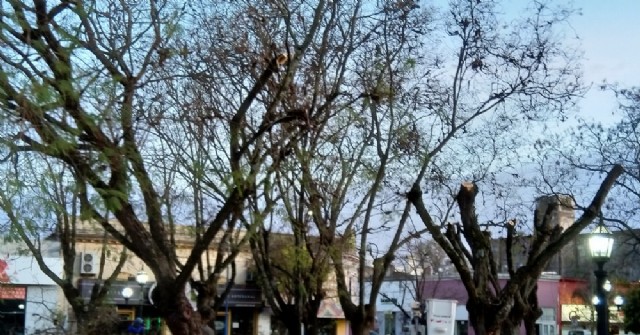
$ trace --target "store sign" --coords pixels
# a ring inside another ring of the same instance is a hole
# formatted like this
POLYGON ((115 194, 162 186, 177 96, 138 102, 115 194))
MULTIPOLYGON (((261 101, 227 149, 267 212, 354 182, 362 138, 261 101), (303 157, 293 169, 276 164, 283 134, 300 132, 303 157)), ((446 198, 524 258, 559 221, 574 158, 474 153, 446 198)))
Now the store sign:
POLYGON ((22 300, 26 299, 26 287, 22 287, 10 285, 1 285, 0 288, 0 300, 22 300))
MULTIPOLYGON (((106 295, 106 301, 109 303, 125 305, 123 304, 139 305, 144 304, 149 306, 150 302, 147 298, 145 292, 149 289, 149 285, 141 286, 136 281, 125 281, 119 280, 117 281, 113 281, 108 285, 110 285, 106 295), (126 299, 121 295, 124 288, 128 288, 131 290, 132 294, 130 298, 126 299)), ((100 289, 104 282, 96 279, 80 279, 78 283, 81 295, 85 302, 89 302, 94 286, 97 286, 96 289, 100 289)))
MULTIPOLYGON (((44 273, 40 269, 39 265, 34 257, 24 256, 0 256, 0 284, 35 285, 55 285, 55 282, 44 273)), ((62 273, 62 261, 58 258, 44 258, 43 260, 46 266, 54 273, 60 277, 62 273)))
POLYGON ((381 299, 381 304, 392 304, 396 305, 397 303, 397 298, 383 297, 381 299))
MULTIPOLYGON (((262 293, 260 288, 252 286, 240 285, 234 285, 227 294, 224 304, 228 306, 237 307, 261 307, 263 304, 262 293)), ((218 288, 218 292, 222 292, 225 288, 225 285, 220 285, 218 288)))

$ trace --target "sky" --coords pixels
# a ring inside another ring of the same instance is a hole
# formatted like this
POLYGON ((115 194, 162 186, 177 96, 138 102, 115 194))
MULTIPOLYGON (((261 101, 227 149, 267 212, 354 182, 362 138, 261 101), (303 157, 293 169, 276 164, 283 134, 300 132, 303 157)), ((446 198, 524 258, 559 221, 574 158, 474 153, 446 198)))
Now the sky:
POLYGON ((572 26, 579 37, 580 47, 584 53, 584 78, 586 83, 593 83, 594 85, 580 105, 584 117, 590 120, 608 122, 616 107, 616 102, 611 93, 599 91, 598 86, 605 80, 610 83, 618 83, 622 86, 640 86, 640 0, 615 0, 611 1, 589 0, 577 1, 575 6, 582 9, 582 15, 574 17, 571 21, 572 26))

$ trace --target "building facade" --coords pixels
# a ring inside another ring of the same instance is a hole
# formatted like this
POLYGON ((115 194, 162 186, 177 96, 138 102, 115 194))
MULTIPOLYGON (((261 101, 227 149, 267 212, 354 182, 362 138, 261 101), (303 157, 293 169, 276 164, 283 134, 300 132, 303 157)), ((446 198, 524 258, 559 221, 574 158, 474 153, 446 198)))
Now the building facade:
MULTIPOLYGON (((411 324, 414 314, 413 309, 414 303, 417 299, 415 292, 417 292, 418 278, 413 275, 400 272, 396 272, 392 269, 387 274, 381 286, 376 302, 376 310, 378 333, 380 335, 407 335, 411 334, 411 324)), ((365 282, 366 292, 370 292, 370 282, 365 282)))
MULTIPOLYGON (((36 261, 33 257, 8 253, 0 257, 0 334, 30 334, 42 329, 54 330, 60 324, 64 322, 62 311, 58 303, 61 297, 57 284, 41 271, 36 261)), ((42 259, 52 271, 59 275, 62 271, 62 264, 59 258, 46 257, 42 259)))
MULTIPOLYGON (((426 299, 439 299, 456 300, 457 302, 455 335, 473 335, 474 332, 469 322, 469 316, 466 307, 468 296, 465 288, 461 280, 458 276, 440 276, 426 278, 423 285, 423 297, 426 299)), ((537 296, 539 305, 543 311, 543 315, 536 322, 537 333, 540 335, 559 335, 559 324, 558 318, 560 307, 558 298, 559 290, 560 276, 549 274, 541 277, 538 281, 538 287, 537 296)), ((506 276, 499 280, 503 286, 506 282, 506 276)), ((525 335, 525 330, 521 326, 520 334, 525 335)))
MULTIPOLYGON (((59 286, 41 271, 34 257, 25 256, 24 246, 3 244, 2 250, 10 253, 5 257, 0 258, 0 310, 0 334, 34 334, 39 331, 65 330, 72 333, 77 328, 74 314, 59 286)), ((253 271, 253 258, 247 246, 235 258, 235 276, 225 300, 221 305, 215 319, 209 325, 217 335, 265 335, 278 334, 273 326, 271 309, 266 304, 253 271)), ((119 326, 113 333, 126 333, 126 327, 138 316, 144 320, 148 334, 171 334, 154 306, 153 293, 156 285, 152 272, 147 269, 142 261, 129 252, 114 280, 109 281, 109 289, 105 300, 106 312, 119 320, 119 326), (145 279, 141 284, 136 278, 143 272, 145 279)), ((81 299, 88 302, 94 289, 103 285, 116 269, 125 250, 117 241, 107 235, 98 227, 84 223, 76 229, 75 244, 76 255, 73 267, 72 281, 79 290, 81 299)), ((327 280, 327 296, 318 313, 323 328, 322 335, 349 335, 349 327, 339 303, 335 286, 335 277, 327 280)), ((47 267, 59 277, 63 277, 63 264, 60 245, 55 235, 45 239, 47 246, 44 256, 47 267)), ((193 238, 185 232, 184 236, 176 236, 176 251, 179 258, 185 262, 192 247, 193 238)), ((196 309, 196 292, 187 285, 185 292, 196 309)), ((206 254, 212 264, 217 256, 215 244, 206 254)), ((225 290, 230 273, 227 278, 221 278, 219 291, 225 290)), ((347 255, 345 259, 346 264, 356 264, 347 255)), ((349 268, 348 273, 352 276, 353 269, 349 268)))

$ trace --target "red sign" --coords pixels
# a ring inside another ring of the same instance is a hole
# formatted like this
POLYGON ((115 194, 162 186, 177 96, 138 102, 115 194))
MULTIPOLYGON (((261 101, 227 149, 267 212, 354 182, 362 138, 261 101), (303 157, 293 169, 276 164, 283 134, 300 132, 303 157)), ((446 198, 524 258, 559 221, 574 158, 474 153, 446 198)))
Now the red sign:
POLYGON ((3 285, 1 286, 0 287, 0 300, 4 299, 11 300, 24 300, 26 297, 26 289, 25 287, 17 286, 13 286, 3 285))
POLYGON ((8 275, 6 272, 8 268, 8 264, 4 259, 0 259, 0 283, 6 283, 10 282, 10 280, 8 275))

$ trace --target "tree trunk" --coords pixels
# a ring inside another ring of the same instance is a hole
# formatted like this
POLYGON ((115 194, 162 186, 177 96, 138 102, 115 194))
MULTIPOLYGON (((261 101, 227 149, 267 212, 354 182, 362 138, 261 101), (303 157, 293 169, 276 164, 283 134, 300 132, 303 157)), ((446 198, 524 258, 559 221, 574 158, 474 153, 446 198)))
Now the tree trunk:
POLYGON ((500 330, 500 334, 503 335, 517 335, 519 332, 520 319, 518 322, 513 322, 510 320, 506 320, 501 323, 501 324, 499 328, 500 330))
POLYGON ((160 315, 165 321, 172 335, 200 335, 202 332, 202 324, 200 320, 200 316, 198 312, 194 311, 192 306, 185 294, 184 289, 175 289, 172 279, 169 284, 161 282, 159 279, 156 288, 153 293, 154 305, 158 308, 160 315))
POLYGON ((214 303, 216 303, 217 295, 217 288, 215 283, 211 282, 202 282, 198 281, 193 284, 193 289, 195 289, 197 293, 197 309, 200 317, 200 321, 202 325, 208 324, 211 321, 216 318, 216 311, 214 307, 214 303))
POLYGON ((365 326, 365 323, 361 321, 359 322, 354 322, 350 320, 350 323, 352 335, 368 335, 371 330, 370 328, 365 326))
POLYGON ((356 311, 346 318, 350 321, 351 335, 368 335, 374 328, 376 324, 375 319, 375 309, 368 305, 365 308, 364 314, 362 313, 356 308, 356 311))
POLYGON ((306 323, 305 324, 305 334, 303 335, 317 335, 319 326, 318 323, 318 319, 317 317, 309 316, 306 323))
POLYGON ((467 308, 469 316, 469 321, 476 335, 501 335, 502 323, 495 319, 496 311, 482 303, 477 301, 474 303, 471 298, 467 303, 467 308))
POLYGON ((474 330, 475 335, 487 335, 487 332, 485 328, 485 322, 483 313, 473 312, 472 313, 470 304, 467 304, 468 313, 469 321, 471 325, 471 326, 474 330))
POLYGON ((305 334, 301 334, 301 324, 298 320, 300 319, 294 315, 291 315, 291 317, 287 319, 282 321, 287 330, 288 334, 289 335, 303 335, 305 334))
POLYGON ((536 333, 535 324, 536 326, 536 319, 525 318, 524 321, 525 330, 527 335, 535 335, 536 333))

